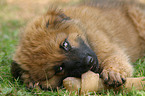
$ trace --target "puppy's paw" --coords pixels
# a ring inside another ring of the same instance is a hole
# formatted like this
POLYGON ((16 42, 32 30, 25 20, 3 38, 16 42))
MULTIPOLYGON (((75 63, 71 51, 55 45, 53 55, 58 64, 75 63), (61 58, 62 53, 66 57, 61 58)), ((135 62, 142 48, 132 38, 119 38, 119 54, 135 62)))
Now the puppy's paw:
POLYGON ((105 69, 101 72, 100 76, 104 81, 104 82, 107 86, 114 87, 118 87, 125 83, 126 79, 125 80, 126 76, 126 73, 125 72, 119 73, 121 72, 114 70, 116 71, 110 70, 105 70, 105 69))
POLYGON ((40 89, 39 84, 39 82, 36 82, 30 78, 30 75, 28 73, 24 72, 21 77, 22 80, 25 85, 26 83, 26 87, 29 89, 38 88, 40 89))
POLYGON ((30 81, 27 85, 26 83, 27 88, 31 89, 35 88, 39 88, 40 90, 40 86, 38 81, 37 83, 33 81, 31 83, 30 81))
POLYGON ((49 84, 47 80, 45 81, 40 82, 40 88, 43 90, 49 91, 47 90, 51 91, 52 89, 51 85, 49 84))

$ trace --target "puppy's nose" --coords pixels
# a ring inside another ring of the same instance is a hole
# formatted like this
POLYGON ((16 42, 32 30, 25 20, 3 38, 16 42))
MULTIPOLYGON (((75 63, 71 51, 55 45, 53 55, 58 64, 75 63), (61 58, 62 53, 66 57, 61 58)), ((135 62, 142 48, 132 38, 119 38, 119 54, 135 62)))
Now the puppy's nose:
POLYGON ((86 59, 86 64, 89 65, 93 64, 94 62, 94 58, 91 56, 87 56, 86 59))

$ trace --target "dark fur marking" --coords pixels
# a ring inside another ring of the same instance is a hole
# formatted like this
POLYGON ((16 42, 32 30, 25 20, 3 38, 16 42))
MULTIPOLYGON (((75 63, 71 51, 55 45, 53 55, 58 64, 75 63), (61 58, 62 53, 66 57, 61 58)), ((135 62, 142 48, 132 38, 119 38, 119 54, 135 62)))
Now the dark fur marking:
POLYGON ((70 20, 70 17, 69 17, 62 13, 62 14, 59 15, 59 17, 64 18, 61 20, 70 20))
POLYGON ((49 24, 49 19, 46 25, 47 29, 49 25, 49 24))
POLYGON ((24 74, 24 70, 20 68, 20 67, 14 60, 11 64, 11 72, 14 78, 22 77, 21 76, 23 72, 24 74))
MULTIPOLYGON (((58 16, 54 22, 53 23, 55 26, 57 23, 61 23, 61 22, 66 20, 70 20, 71 18, 67 16, 63 13, 59 15, 58 16)), ((49 19, 47 23, 46 24, 47 29, 48 27, 50 23, 49 24, 49 19)))
POLYGON ((55 25, 64 21, 69 20, 70 20, 70 17, 69 17, 62 13, 63 14, 58 15, 58 16, 54 22, 54 26, 55 25))

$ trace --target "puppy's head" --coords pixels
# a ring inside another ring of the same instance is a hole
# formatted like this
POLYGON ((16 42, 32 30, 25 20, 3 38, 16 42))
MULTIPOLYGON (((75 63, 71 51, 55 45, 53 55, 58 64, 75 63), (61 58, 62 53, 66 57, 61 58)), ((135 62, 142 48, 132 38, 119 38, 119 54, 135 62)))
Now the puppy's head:
POLYGON ((90 70, 97 72, 98 68, 98 63, 96 54, 93 52, 89 45, 87 41, 87 37, 85 33, 85 29, 79 21, 74 20, 64 14, 56 9, 52 9, 54 10, 49 11, 43 16, 39 17, 33 21, 29 24, 28 25, 22 35, 19 46, 18 47, 15 54, 14 59, 20 66, 20 67, 28 73, 29 73, 31 80, 36 81, 34 82, 39 82, 42 87, 46 86, 46 88, 50 87, 55 88, 61 85, 63 79, 69 76, 77 77, 81 77, 81 74, 90 70))

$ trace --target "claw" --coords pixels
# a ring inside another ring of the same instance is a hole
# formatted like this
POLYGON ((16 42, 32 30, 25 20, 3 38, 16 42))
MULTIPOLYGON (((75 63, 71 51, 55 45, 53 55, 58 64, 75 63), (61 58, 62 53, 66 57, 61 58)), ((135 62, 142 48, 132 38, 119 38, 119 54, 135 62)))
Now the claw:
POLYGON ((122 82, 125 83, 126 81, 126 79, 124 78, 122 78, 122 82))
POLYGON ((107 71, 109 70, 103 70, 100 76, 104 81, 104 84, 108 85, 106 86, 114 87, 115 88, 120 86, 125 83, 126 79, 125 79, 123 74, 118 72, 116 72, 112 70, 110 71, 111 70, 107 71))
POLYGON ((117 84, 121 84, 120 83, 117 79, 117 84))
POLYGON ((102 78, 102 74, 100 74, 99 77, 102 78))
POLYGON ((116 87, 120 87, 118 86, 123 85, 117 80, 117 81, 116 87))
POLYGON ((34 87, 34 83, 32 82, 30 82, 28 86, 28 88, 33 89, 34 87))
POLYGON ((108 79, 106 77, 104 80, 104 84, 107 84, 108 83, 108 79))

